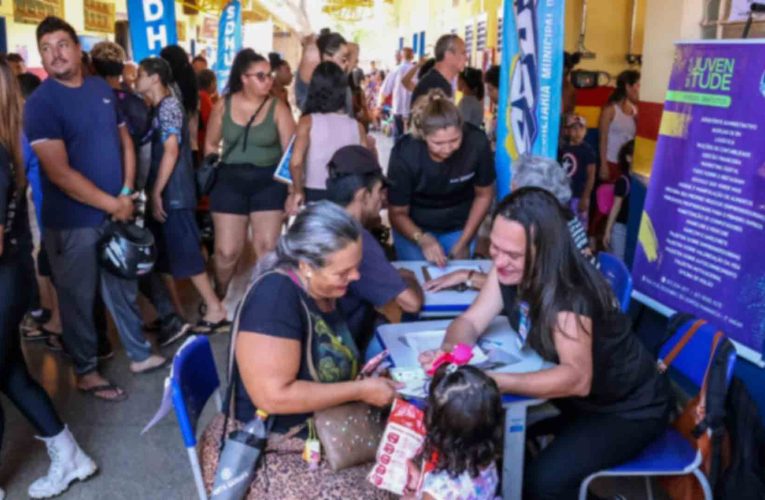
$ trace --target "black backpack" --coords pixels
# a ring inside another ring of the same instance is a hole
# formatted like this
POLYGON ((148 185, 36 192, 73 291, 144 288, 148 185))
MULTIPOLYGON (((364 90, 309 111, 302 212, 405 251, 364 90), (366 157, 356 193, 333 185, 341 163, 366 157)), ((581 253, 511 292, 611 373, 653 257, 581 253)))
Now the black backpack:
POLYGON ((730 465, 723 474, 715 491, 715 497, 722 499, 739 500, 759 500, 765 498, 765 430, 756 405, 752 399, 742 381, 734 377, 728 390, 726 425, 731 438, 732 455, 730 465))

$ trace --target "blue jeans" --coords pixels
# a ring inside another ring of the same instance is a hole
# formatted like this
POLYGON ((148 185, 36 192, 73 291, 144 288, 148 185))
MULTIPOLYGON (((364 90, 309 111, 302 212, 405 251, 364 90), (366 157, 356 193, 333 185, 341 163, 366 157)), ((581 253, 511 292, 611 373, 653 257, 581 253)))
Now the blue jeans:
MULTIPOLYGON (((398 260, 406 261, 417 260, 426 260, 420 247, 415 243, 394 230, 393 232, 394 246, 398 260)), ((436 238, 447 256, 455 245, 459 240, 462 234, 462 230, 450 232, 442 232, 426 231, 436 238)), ((475 239, 473 239, 469 246, 469 252, 471 256, 475 248, 475 239)))

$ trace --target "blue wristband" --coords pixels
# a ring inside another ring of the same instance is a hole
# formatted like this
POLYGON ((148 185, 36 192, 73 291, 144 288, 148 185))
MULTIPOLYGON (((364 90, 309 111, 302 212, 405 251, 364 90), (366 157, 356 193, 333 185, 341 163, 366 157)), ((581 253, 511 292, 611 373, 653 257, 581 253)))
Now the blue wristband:
POLYGON ((120 192, 120 196, 129 196, 133 194, 133 189, 126 186, 124 186, 120 192))

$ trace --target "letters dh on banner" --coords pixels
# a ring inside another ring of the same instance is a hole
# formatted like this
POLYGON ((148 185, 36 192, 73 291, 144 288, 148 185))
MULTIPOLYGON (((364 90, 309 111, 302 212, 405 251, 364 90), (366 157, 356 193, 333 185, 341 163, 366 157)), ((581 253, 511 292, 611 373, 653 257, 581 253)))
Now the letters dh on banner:
POLYGON ((177 43, 177 36, 175 6, 174 0, 128 0, 127 5, 133 61, 139 62, 146 57, 157 56, 163 47, 177 43))
POLYGON ((510 182, 511 162, 526 153, 553 158, 557 157, 557 151, 561 110, 561 89, 563 54, 563 38, 564 2, 547 0, 509 0, 505 2, 503 33, 504 48, 502 53, 496 153, 497 193, 499 200, 510 192, 510 182))
POLYGON ((219 93, 222 95, 227 84, 235 56, 242 49, 242 34, 241 5, 239 0, 231 0, 222 11, 219 26, 217 60, 215 65, 215 69, 219 93))

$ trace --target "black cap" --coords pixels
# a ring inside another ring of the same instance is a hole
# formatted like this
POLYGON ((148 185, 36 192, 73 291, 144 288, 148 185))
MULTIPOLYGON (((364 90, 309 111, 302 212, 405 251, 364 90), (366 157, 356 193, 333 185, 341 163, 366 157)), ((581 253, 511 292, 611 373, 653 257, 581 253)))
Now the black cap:
POLYGON ((379 163, 374 153, 364 146, 358 145, 349 145, 338 149, 332 157, 328 164, 329 173, 330 177, 337 177, 345 175, 357 175, 378 174, 384 185, 389 186, 391 183, 383 173, 379 163))

